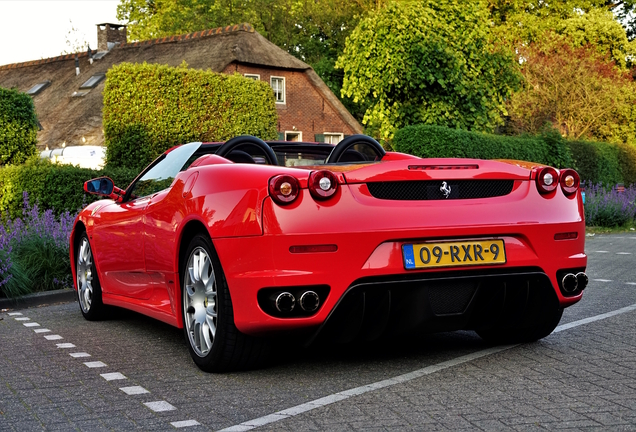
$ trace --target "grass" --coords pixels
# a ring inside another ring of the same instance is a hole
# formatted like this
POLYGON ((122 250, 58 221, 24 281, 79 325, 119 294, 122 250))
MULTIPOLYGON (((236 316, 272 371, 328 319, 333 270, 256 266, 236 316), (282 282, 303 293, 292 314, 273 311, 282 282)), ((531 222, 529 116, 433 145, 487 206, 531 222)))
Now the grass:
POLYGON ((626 233, 632 233, 636 234, 636 224, 633 220, 632 222, 622 226, 608 227, 594 226, 590 226, 586 227, 586 234, 603 234, 626 233))

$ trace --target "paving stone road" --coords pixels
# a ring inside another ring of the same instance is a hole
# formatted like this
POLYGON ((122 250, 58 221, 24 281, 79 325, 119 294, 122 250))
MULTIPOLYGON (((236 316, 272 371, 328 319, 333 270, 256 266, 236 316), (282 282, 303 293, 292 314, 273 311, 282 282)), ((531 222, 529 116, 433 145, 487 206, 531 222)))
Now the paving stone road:
POLYGON ((598 235, 587 238, 589 287, 580 303, 566 310, 561 324, 575 324, 536 343, 505 348, 493 353, 473 332, 455 332, 388 342, 359 349, 288 349, 273 366, 255 371, 218 375, 201 373, 191 361, 181 331, 131 312, 121 311, 105 322, 85 322, 76 303, 0 313, 0 410, 0 431, 59 430, 217 430, 222 429, 247 430, 261 424, 256 430, 600 430, 636 430, 636 308, 622 309, 636 304, 636 234, 617 235, 598 235), (619 314, 581 325, 580 320, 623 309, 619 314), (344 396, 334 394, 354 389, 344 396), (273 414, 292 408, 284 415, 273 414))

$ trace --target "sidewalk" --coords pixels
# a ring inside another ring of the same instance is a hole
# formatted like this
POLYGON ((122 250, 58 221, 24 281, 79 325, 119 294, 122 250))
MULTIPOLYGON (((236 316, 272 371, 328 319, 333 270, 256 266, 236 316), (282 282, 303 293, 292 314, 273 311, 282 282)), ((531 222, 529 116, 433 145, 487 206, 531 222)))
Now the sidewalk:
POLYGON ((0 299, 0 310, 5 311, 3 310, 23 309, 32 307, 36 307, 58 303, 66 303, 76 301, 76 292, 72 289, 68 288, 65 289, 36 293, 16 298, 10 299, 4 298, 0 299))

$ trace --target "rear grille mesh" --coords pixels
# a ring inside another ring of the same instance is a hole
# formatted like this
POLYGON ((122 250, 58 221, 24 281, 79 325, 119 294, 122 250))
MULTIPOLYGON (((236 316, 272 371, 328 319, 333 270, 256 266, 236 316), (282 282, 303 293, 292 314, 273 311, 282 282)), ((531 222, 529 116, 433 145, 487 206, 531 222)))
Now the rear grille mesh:
POLYGON ((383 182, 371 182, 366 184, 372 196, 379 199, 390 200, 433 200, 456 199, 469 199, 488 198, 502 196, 509 194, 513 190, 514 180, 452 180, 446 181, 429 180, 425 181, 405 181, 383 182), (447 195, 444 190, 449 193, 447 195))
POLYGON ((455 314, 464 312, 474 295, 477 288, 477 284, 473 282, 459 282, 452 281, 448 282, 437 283, 430 286, 428 290, 430 307, 434 314, 439 315, 455 314))

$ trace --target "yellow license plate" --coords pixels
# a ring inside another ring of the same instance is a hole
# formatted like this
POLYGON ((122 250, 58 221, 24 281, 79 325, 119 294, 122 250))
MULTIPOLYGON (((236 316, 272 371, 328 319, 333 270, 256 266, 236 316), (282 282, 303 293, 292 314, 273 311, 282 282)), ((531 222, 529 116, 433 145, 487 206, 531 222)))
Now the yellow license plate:
POLYGON ((403 244, 402 249, 405 269, 420 269, 441 267, 460 266, 483 265, 502 264, 506 263, 505 247, 503 239, 493 239, 489 240, 421 243, 415 244, 403 244))

